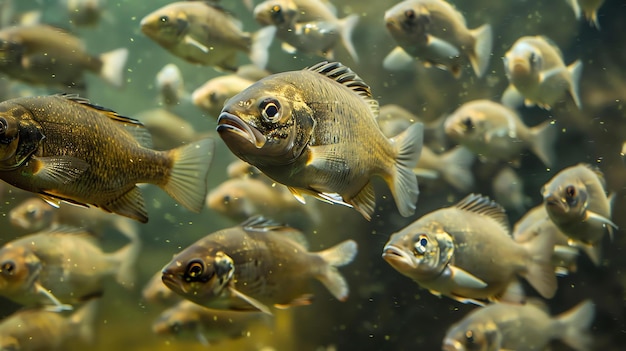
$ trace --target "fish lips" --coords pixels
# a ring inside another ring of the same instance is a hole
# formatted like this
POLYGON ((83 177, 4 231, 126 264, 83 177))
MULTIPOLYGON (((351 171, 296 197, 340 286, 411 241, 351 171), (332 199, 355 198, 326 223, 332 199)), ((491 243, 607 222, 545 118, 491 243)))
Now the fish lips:
POLYGON ((382 258, 393 267, 398 270, 401 271, 413 270, 417 269, 417 266, 411 255, 404 250, 392 244, 384 246, 383 251, 382 258))
POLYGON ((458 341, 453 339, 445 339, 443 343, 442 350, 445 351, 465 351, 465 347, 458 341))
POLYGON ((553 211, 557 211, 560 213, 566 213, 570 210, 566 203, 559 198, 559 197, 552 195, 548 195, 544 197, 544 201, 546 208, 547 209, 553 211))
POLYGON ((240 118, 227 112, 222 112, 217 121, 218 125, 216 130, 224 140, 225 135, 234 134, 248 141, 258 149, 262 148, 266 143, 267 140, 265 136, 255 128, 250 126, 240 118))
POLYGON ((181 279, 177 279, 177 275, 167 272, 169 271, 164 270, 162 273, 162 282, 170 289, 175 292, 180 293, 187 294, 188 290, 183 283, 181 279))

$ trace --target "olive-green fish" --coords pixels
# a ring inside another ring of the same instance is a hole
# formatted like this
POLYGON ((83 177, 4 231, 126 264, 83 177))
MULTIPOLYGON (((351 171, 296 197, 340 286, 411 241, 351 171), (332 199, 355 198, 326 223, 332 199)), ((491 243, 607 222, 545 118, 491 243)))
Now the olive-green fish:
POLYGON ((104 253, 90 233, 74 229, 60 228, 55 230, 37 233, 21 237, 6 244, 0 249, 0 295, 27 306, 46 305, 55 310, 72 309, 69 305, 102 294, 103 290, 102 284, 104 276, 115 276, 119 283, 129 287, 134 284, 134 265, 139 254, 140 242, 138 237, 114 253, 104 253))
POLYGON ((85 206, 90 205, 144 222, 148 222, 143 197, 136 183, 150 183, 158 185, 187 209, 198 212, 202 209, 207 191, 206 178, 212 157, 213 143, 209 138, 167 151, 150 150, 151 136, 139 121, 120 115, 111 110, 91 104, 86 100, 73 95, 54 95, 13 99, 0 103, 0 178, 16 187, 39 194, 51 203, 64 201, 85 206))
POLYGON ((84 72, 90 72, 98 75, 110 84, 118 87, 123 85, 123 74, 128 53, 125 47, 96 56, 87 53, 80 39, 58 28, 41 24, 34 25, 16 26, 0 30, 0 71, 16 79, 31 83, 57 87, 85 89, 84 72))
POLYGON ((592 339, 589 330, 594 318, 595 310, 594 304, 589 300, 583 302, 566 312, 554 317, 550 316, 543 306, 538 306, 534 303, 528 303, 524 305, 497 303, 473 310, 460 321, 452 325, 448 330, 444 339, 442 351, 503 351, 507 350, 524 351, 533 351, 548 350, 549 343, 553 340, 560 339, 574 350, 579 351, 587 351, 592 349, 592 339))
POLYGON ((544 298, 550 298, 555 294, 557 286, 556 278, 550 260, 553 250, 552 238, 548 236, 538 236, 525 244, 519 244, 512 240, 508 228, 506 213, 503 208, 488 198, 480 195, 470 194, 454 206, 432 212, 422 217, 400 231, 393 234, 383 249, 383 257, 394 269, 413 280, 436 295, 444 295, 459 301, 481 304, 483 300, 502 300, 518 302, 524 298, 516 276, 523 276, 544 298))
POLYGON ((351 263, 357 252, 357 246, 354 241, 348 240, 321 252, 308 252, 303 234, 296 229, 273 224, 261 217, 253 217, 239 226, 228 228, 206 236, 176 255, 171 262, 163 268, 163 281, 168 287, 187 299, 201 305, 212 308, 236 310, 252 310, 270 313, 266 305, 281 307, 311 304, 310 282, 313 278, 321 281, 338 300, 345 301, 348 296, 348 284, 336 268, 351 263))
POLYGON ((424 125, 420 123, 413 124, 403 133, 390 139, 383 135, 375 120, 378 114, 378 103, 372 96, 369 86, 349 68, 337 62, 322 62, 306 69, 275 74, 260 80, 226 102, 218 121, 217 131, 231 151, 241 159, 253 165, 274 180, 289 187, 293 194, 304 203, 303 194, 308 194, 325 201, 354 207, 368 220, 375 209, 375 196, 371 178, 375 175, 381 176, 389 186, 401 215, 410 217, 415 211, 418 193, 417 180, 412 170, 416 166, 421 150, 424 125))
POLYGON ((611 210, 612 204, 605 192, 605 182, 603 174, 600 170, 589 165, 583 163, 562 170, 543 186, 541 192, 543 196, 545 208, 549 216, 559 229, 570 238, 571 244, 582 248, 596 265, 601 264, 601 241, 607 231, 612 236, 613 230, 617 229, 617 225, 611 221, 611 210))
POLYGON ((242 30, 242 24, 231 15, 215 4, 199 1, 181 1, 171 3, 158 9, 144 17, 141 21, 141 31, 151 39, 173 54, 191 63, 213 66, 225 70, 233 71, 238 68, 236 53, 242 52, 250 55, 250 60, 260 68, 264 68, 268 60, 268 50, 276 30, 270 26, 252 34, 242 30))

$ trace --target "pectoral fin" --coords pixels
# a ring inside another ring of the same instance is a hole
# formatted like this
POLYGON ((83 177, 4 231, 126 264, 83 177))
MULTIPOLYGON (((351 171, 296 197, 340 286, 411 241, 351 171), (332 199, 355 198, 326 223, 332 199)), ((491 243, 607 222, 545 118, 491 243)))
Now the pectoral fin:
POLYGON ((272 314, 268 307, 262 303, 255 299, 240 292, 232 287, 228 287, 228 308, 234 310, 251 311, 257 311, 272 315, 272 314))
POLYGON ((466 288, 475 289, 481 289, 487 287, 487 283, 479 278, 464 270, 458 267, 452 265, 448 265, 446 269, 448 271, 450 279, 451 278, 455 285, 466 288))
POLYGON ((184 38, 184 41, 185 43, 193 46, 196 47, 205 53, 209 53, 209 49, 204 45, 188 35, 187 34, 184 38))
POLYGON ((286 304, 275 304, 275 307, 281 309, 286 309, 290 307, 297 306, 302 306, 309 305, 312 303, 313 299, 313 295, 311 294, 305 294, 301 296, 300 296, 286 304))
POLYGON ((435 51, 437 55, 450 58, 454 57, 458 57, 460 54, 459 50, 453 45, 444 40, 443 40, 431 35, 429 35, 427 39, 428 47, 435 51))
POLYGON ((69 184, 77 179, 89 168, 89 164, 85 161, 71 156, 55 156, 53 157, 32 157, 31 162, 33 162, 35 171, 32 175, 35 177, 46 183, 60 184, 69 184))
POLYGON ((37 293, 42 295, 48 298, 54 305, 52 306, 46 306, 46 310, 54 312, 58 312, 69 311, 73 310, 73 306, 66 304, 61 303, 54 295, 38 283, 35 283, 34 286, 37 293))

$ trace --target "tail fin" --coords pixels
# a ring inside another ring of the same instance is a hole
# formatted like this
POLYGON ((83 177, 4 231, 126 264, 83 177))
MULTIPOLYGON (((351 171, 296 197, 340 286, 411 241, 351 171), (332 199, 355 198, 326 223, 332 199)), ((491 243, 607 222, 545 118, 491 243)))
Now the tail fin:
POLYGON ((486 72, 489 64, 492 48, 492 30, 490 24, 485 24, 482 26, 470 31, 471 35, 475 38, 475 43, 472 54, 468 56, 473 69, 477 77, 482 77, 486 72))
POLYGON ((474 178, 471 168, 476 156, 476 155, 466 148, 459 146, 441 155, 442 165, 442 176, 445 180, 459 191, 466 192, 470 190, 474 185, 474 178))
POLYGON ((529 241, 520 245, 525 247, 531 258, 526 266, 526 272, 524 276, 526 279, 541 296, 548 299, 553 297, 557 288, 557 283, 553 265, 551 260, 554 249, 554 237, 550 235, 538 235, 529 241))
POLYGON ((102 66, 99 74, 104 80, 116 87, 121 87, 124 82, 124 77, 123 75, 128 54, 128 49, 124 48, 120 48, 109 52, 101 54, 100 58, 102 62, 102 66))
POLYGON ((344 46, 354 61, 358 63, 359 60, 358 55, 354 47, 352 40, 352 34, 355 28, 358 23, 359 19, 358 15, 353 14, 339 20, 339 24, 341 39, 344 46))
POLYGON ((591 12, 585 12, 585 16, 589 22, 591 26, 596 28, 599 31, 601 29, 599 23, 597 15, 597 9, 596 9, 591 12))
POLYGON ((327 264, 320 274, 317 277, 336 298, 341 301, 344 301, 348 298, 349 290, 347 283, 344 278, 339 272, 336 267, 344 266, 352 262, 357 253, 357 245, 355 241, 351 240, 347 240, 339 244, 318 253, 318 254, 327 264))
POLYGON ((213 156, 214 144, 212 139, 203 139, 169 151, 173 164, 169 177, 164 185, 161 185, 162 189, 178 202, 186 208, 194 212, 200 212, 203 208, 208 189, 206 182, 209 169, 213 156))
POLYGON ((135 240, 131 240, 131 242, 111 255, 111 258, 117 265, 116 281, 125 287, 130 288, 134 287, 136 279, 136 265, 141 249, 141 243, 137 237, 135 240))
POLYGON ((75 331, 78 338, 91 345, 94 341, 94 329, 95 321, 99 304, 99 298, 93 298, 85 303, 74 313, 69 317, 69 321, 72 326, 75 326, 71 330, 75 331))
POLYGON ((276 26, 266 26, 253 34, 253 37, 249 55, 251 61, 259 68, 264 69, 266 66, 269 59, 269 48, 272 42, 276 32, 276 26))
POLYGON ((577 351, 586 351, 591 350, 592 340, 588 330, 593 322, 595 311, 594 303, 590 300, 586 300, 568 311, 555 317, 555 322, 558 326, 559 335, 557 336, 565 343, 577 351))
POLYGON ((549 167, 554 167, 556 159, 555 150, 554 146, 559 134, 559 129, 554 125, 552 121, 547 121, 531 129, 531 149, 544 164, 549 167))
POLYGON ((577 0, 566 0, 566 1, 570 7, 571 7, 574 12, 576 19, 580 19, 581 15, 581 10, 577 0))
POLYGON ((420 156, 423 143, 423 129, 424 127, 422 123, 415 123, 408 128, 403 132, 391 140, 396 151, 396 165, 391 169, 390 179, 386 179, 389 185, 400 214, 405 217, 413 215, 415 211, 419 192, 417 180, 416 176, 413 171, 416 166, 420 156))
POLYGON ((579 90, 579 82, 582 75, 582 71, 583 65, 580 60, 577 60, 567 67, 570 76, 569 83, 569 92, 573 99, 577 107, 580 109, 582 108, 580 99, 579 90))

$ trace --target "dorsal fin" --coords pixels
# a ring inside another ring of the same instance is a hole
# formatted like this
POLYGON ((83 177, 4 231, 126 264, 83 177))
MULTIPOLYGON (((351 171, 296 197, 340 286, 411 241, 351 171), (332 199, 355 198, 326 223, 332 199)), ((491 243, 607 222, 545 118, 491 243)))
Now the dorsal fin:
POLYGON ((588 169, 596 175, 602 185, 603 189, 606 189, 606 181, 603 172, 596 166, 589 164, 585 163, 581 163, 578 165, 588 169))
POLYGON ((365 103, 369 106, 374 118, 377 118, 379 113, 379 103, 373 98, 370 87, 354 72, 348 67, 338 62, 332 62, 324 61, 304 69, 306 70, 319 73, 343 85, 353 91, 357 95, 362 98, 365 103))
POLYGON ((283 235, 296 242, 308 250, 309 246, 308 242, 305 236, 298 230, 289 226, 277 223, 276 221, 266 218, 260 215, 257 215, 249 218, 240 225, 247 231, 266 232, 274 232, 283 235))
POLYGON ((505 233, 509 234, 510 233, 507 215, 504 208, 488 197, 472 193, 467 196, 456 204, 455 207, 462 210, 471 212, 492 218, 494 220, 504 229, 505 233))
POLYGON ((152 139, 150 133, 140 121, 136 119, 120 115, 116 112, 108 108, 93 104, 88 99, 80 97, 78 94, 56 94, 63 98, 80 104, 86 107, 93 109, 97 112, 106 116, 116 122, 124 123, 124 128, 134 137, 141 146, 151 148, 152 146, 152 139))

